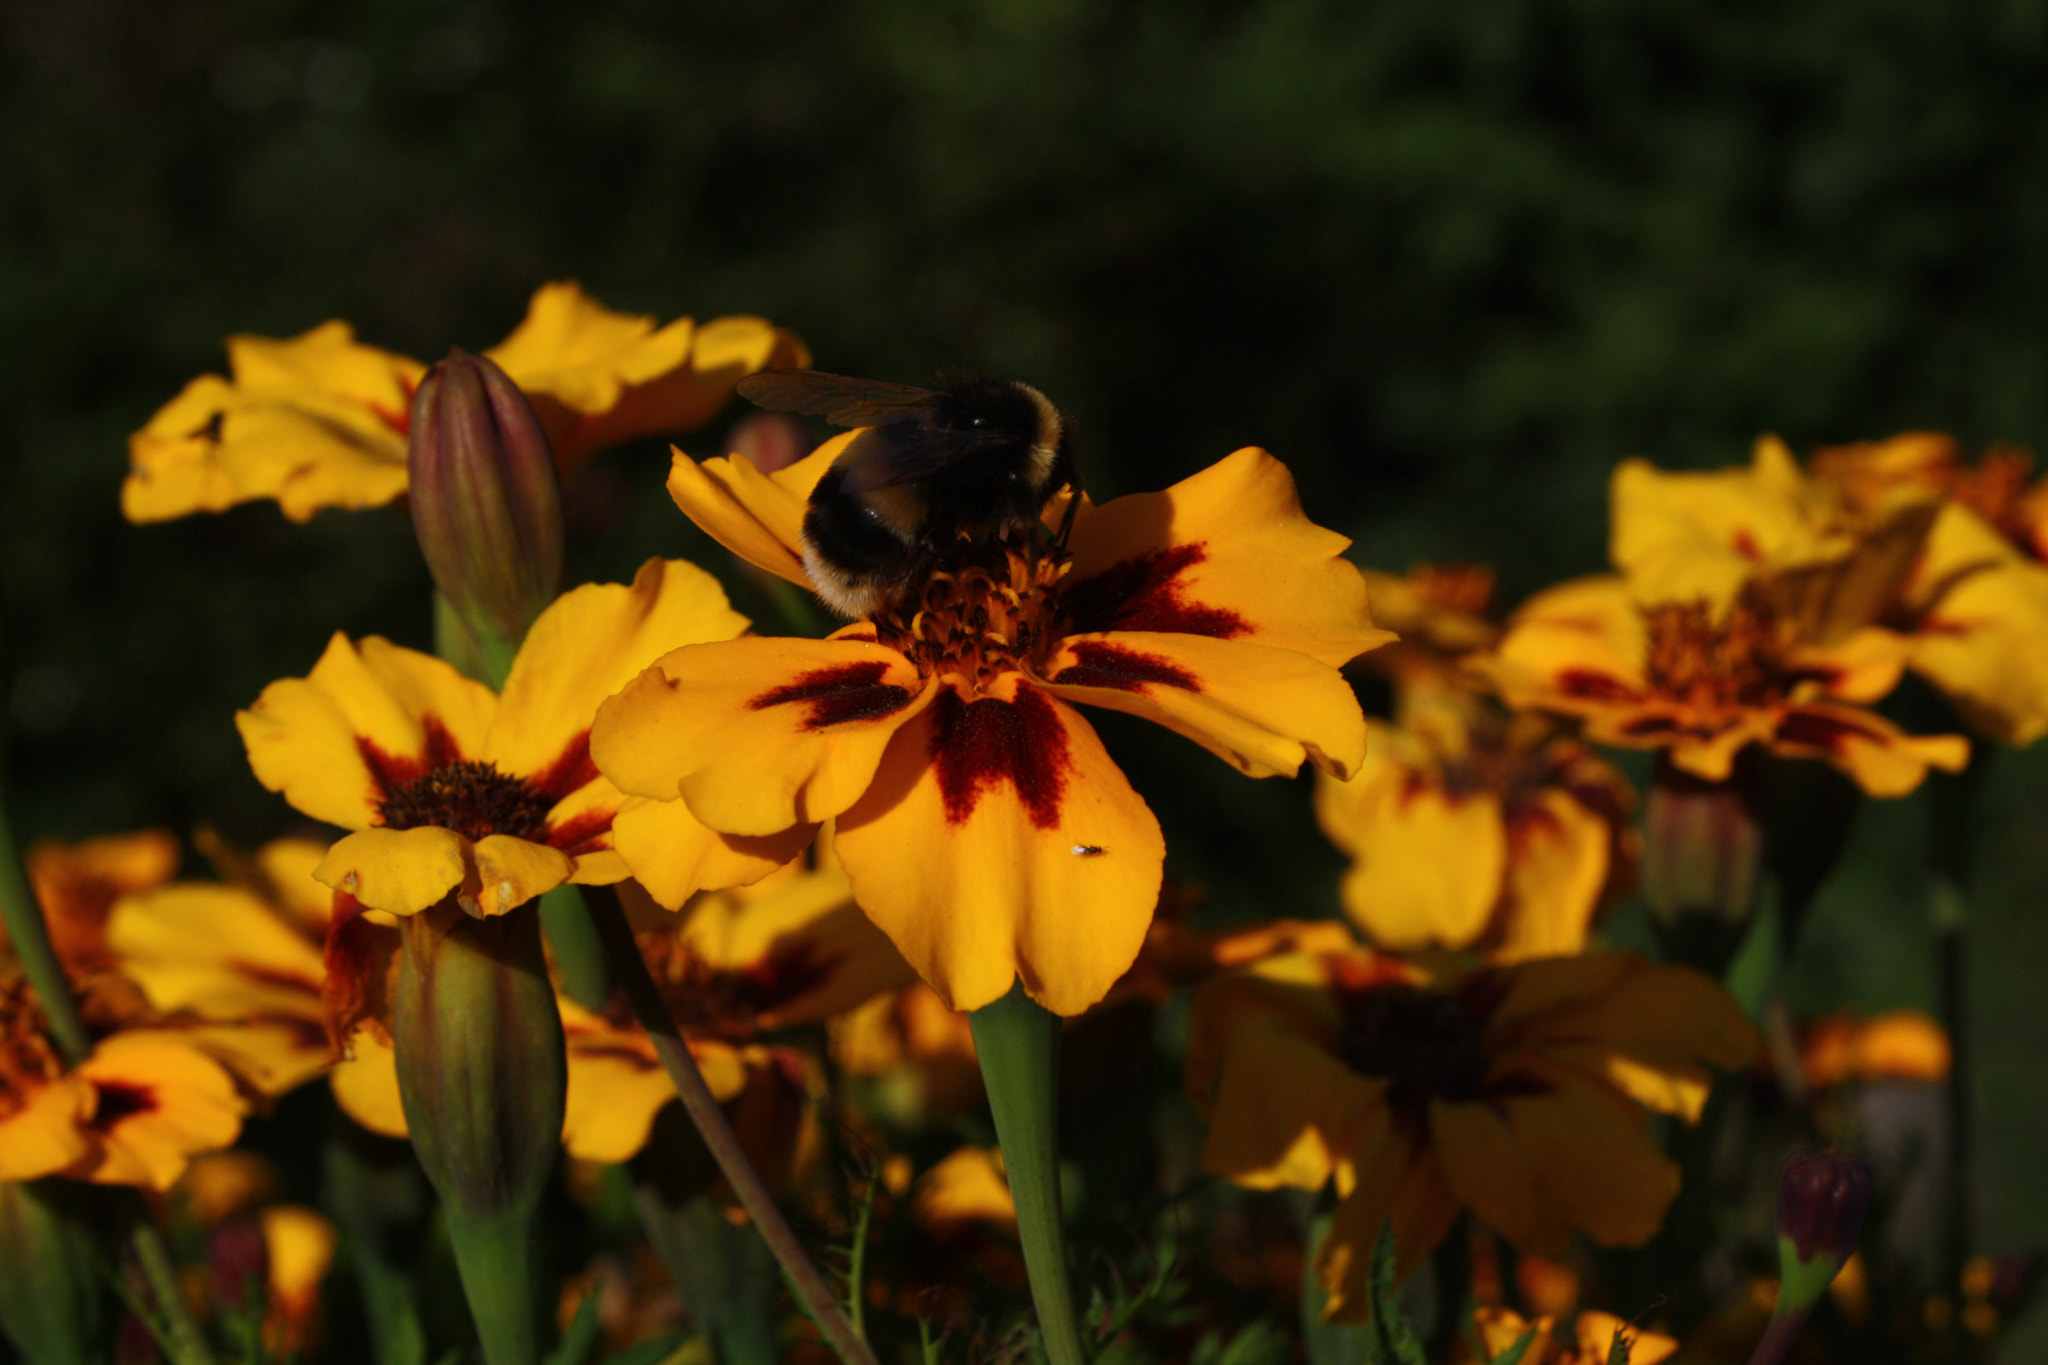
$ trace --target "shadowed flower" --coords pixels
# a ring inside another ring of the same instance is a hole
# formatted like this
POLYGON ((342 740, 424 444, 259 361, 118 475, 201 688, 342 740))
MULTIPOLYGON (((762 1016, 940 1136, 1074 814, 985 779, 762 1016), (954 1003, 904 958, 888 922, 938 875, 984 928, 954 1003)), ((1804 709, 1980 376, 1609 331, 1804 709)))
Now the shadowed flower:
POLYGON ((1190 1094, 1209 1119, 1204 1166, 1245 1186, 1318 1189, 1333 1181, 1340 1203, 1316 1267, 1334 1318, 1355 1319, 1368 1313, 1365 1279, 1375 1238, 1391 1219, 1400 1268, 1409 1270, 1447 1235, 1462 1206, 1524 1251, 1557 1256, 1577 1229, 1604 1245, 1639 1246, 1655 1233, 1679 1184, 1679 1171, 1652 1139, 1643 1105, 1694 1122, 1710 1088, 1706 1064, 1730 1069, 1753 1061, 1758 1039, 1734 1002, 1706 976, 1621 952, 1430 974, 1395 958, 1357 949, 1346 954, 1282 956, 1204 986, 1196 997, 1187 1065, 1190 1094))
POLYGON ((182 1174, 192 1155, 229 1146, 239 1134, 244 1105, 232 1079, 220 1064, 175 1032, 136 1029, 99 1039, 86 1061, 65 1072, 46 1034, 41 1013, 24 979, 0 977, 0 1181, 25 1181, 48 1175, 165 1190, 182 1174))
MULTIPOLYGON (((412 393, 427 367, 415 360, 358 343, 349 324, 334 320, 288 341, 240 335, 228 341, 231 378, 209 375, 197 378, 130 439, 131 472, 123 489, 123 511, 132 522, 159 521, 270 497, 294 520, 305 520, 324 507, 354 508, 389 504, 406 490, 408 417, 412 393)), ((806 363, 806 353, 793 336, 755 317, 722 317, 699 326, 685 318, 658 328, 653 318, 611 313, 565 281, 544 286, 533 296, 526 319, 504 342, 486 352, 528 394, 567 477, 595 450, 641 436, 692 429, 709 420, 744 375, 765 368, 806 363)))
POLYGON ((1580 717, 1590 739, 1624 747, 1666 750, 1675 767, 1709 782, 1726 781, 1739 751, 1754 743, 1782 756, 1827 759, 1877 797, 1901 795, 1919 785, 1930 766, 1956 772, 1968 761, 1968 741, 1960 736, 1913 737, 1865 706, 1895 687, 1906 659, 1902 640, 1892 632, 1866 627, 1825 648, 1801 636, 1768 595, 1753 583, 1720 608, 1703 598, 1644 607, 1620 577, 1601 576, 1569 582, 1535 596, 1516 613, 1497 654, 1484 665, 1510 705, 1580 717))
POLYGON ((1840 1015, 1814 1022, 1801 1044, 1801 1068, 1808 1086, 1821 1089, 1848 1081, 1898 1079, 1936 1083, 1949 1077, 1953 1053, 1946 1033, 1935 1020, 1917 1011, 1900 1010, 1859 1021, 1840 1015))
MULTIPOLYGON (((1137 955, 1159 891, 1164 847, 1157 823, 1072 703, 1086 702, 1146 717, 1196 741, 1251 775, 1293 774, 1304 760, 1347 774, 1363 756, 1364 718, 1338 667, 1389 637, 1371 626, 1361 575, 1338 555, 1347 542, 1303 517, 1287 470, 1262 451, 1243 450, 1169 490, 1079 509, 1065 553, 1046 534, 944 545, 930 576, 901 601, 824 639, 746 639, 667 654, 603 708, 591 740, 598 766, 627 792, 690 808, 708 827, 755 837, 836 820, 837 848, 860 903, 950 1007, 972 1010, 1003 996, 1017 979, 1048 1010, 1073 1015, 1101 998, 1137 955)), ((675 460, 669 490, 686 513, 742 558, 803 587, 800 529, 808 495, 853 432, 771 477, 739 459, 675 460)), ((620 850, 658 899, 675 902, 621 828, 620 850)))
MULTIPOLYGON (((623 880, 628 871, 612 842, 623 797, 589 761, 589 730, 599 702, 656 657, 680 644, 732 637, 747 627, 711 576, 682 561, 648 561, 631 585, 588 585, 563 595, 538 618, 511 667, 502 697, 441 661, 370 636, 358 645, 337 634, 308 678, 274 682, 237 720, 257 778, 308 816, 357 831, 335 844, 314 875, 367 908, 401 916, 418 914, 450 895, 473 917, 501 915, 566 882, 602 884, 623 880)), ((706 830, 677 805, 644 803, 662 854, 658 867, 671 886, 723 885, 758 878, 796 855, 801 837, 742 845, 706 830)))
POLYGON ((1628 1365, 1659 1365, 1678 1351, 1678 1340, 1659 1333, 1641 1330, 1611 1314, 1588 1309, 1577 1315, 1571 1340, 1558 1341, 1552 1319, 1546 1316, 1530 1323, 1508 1308, 1483 1307, 1475 1311, 1473 1324, 1488 1359, 1496 1358, 1533 1330, 1534 1337, 1521 1359, 1524 1365, 1607 1365, 1617 1333, 1628 1342, 1628 1365))
POLYGON ((2044 495, 2019 492, 2024 467, 2012 452, 1995 452, 1974 469, 1962 465, 1951 440, 1931 433, 1908 433, 1888 441, 1822 449, 1807 474, 1774 436, 1759 440, 1751 467, 1706 473, 1664 473, 1639 460, 1622 464, 1613 482, 1613 558, 1640 600, 1652 605, 1703 598, 1720 610, 1755 582, 1807 641, 1832 648, 1873 624, 1897 633, 1905 664, 1947 694, 1977 731, 2007 743, 2024 744, 2048 732, 2048 571, 2036 549, 2044 495))
POLYGON ((1635 799, 1625 779, 1581 742, 1535 714, 1505 717, 1481 698, 1449 689, 1429 688, 1411 694, 1398 726, 1370 719, 1366 760, 1351 780, 1319 779, 1315 806, 1324 832, 1354 860, 1340 887, 1346 914, 1377 944, 1398 950, 1475 948, 1501 961, 1580 952, 1597 909, 1633 881, 1638 839, 1629 818, 1635 799))

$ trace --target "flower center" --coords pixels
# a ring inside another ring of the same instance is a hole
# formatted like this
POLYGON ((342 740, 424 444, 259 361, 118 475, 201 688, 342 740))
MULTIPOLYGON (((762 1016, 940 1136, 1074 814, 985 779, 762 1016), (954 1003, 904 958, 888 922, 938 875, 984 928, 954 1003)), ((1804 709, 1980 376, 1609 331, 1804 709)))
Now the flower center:
POLYGON ((399 830, 426 827, 449 828, 474 841, 496 833, 539 843, 546 842, 547 816, 554 802, 527 782, 500 773, 492 762, 460 760, 438 766, 416 777, 391 784, 379 808, 385 827, 399 830))
POLYGON ((1653 692, 1681 702, 1702 707, 1761 706, 1781 699, 1796 676, 1785 660, 1787 635, 1777 611, 1758 584, 1747 585, 1721 620, 1706 602, 1670 603, 1644 609, 1649 639, 1644 675, 1653 692))
POLYGON ((0 982, 0 1120, 19 1111, 36 1091, 57 1079, 64 1070, 46 1035, 42 1013, 25 979, 16 978, 0 982))
POLYGON ((1054 624, 1057 587, 1072 566, 1069 558, 1018 538, 961 538, 935 562, 927 580, 874 618, 878 641, 910 657, 924 677, 952 674, 967 679, 978 693, 999 676, 1038 664, 1058 639, 1054 624))
POLYGON ((1345 1064, 1361 1075, 1388 1079, 1387 1103, 1397 1111, 1419 1118, 1431 1100, 1468 1101, 1481 1096, 1489 1073, 1484 1021, 1457 995, 1424 989, 1411 983, 1395 981, 1338 990, 1344 1025, 1338 1048, 1345 1064))
POLYGON ((757 961, 738 968, 715 968, 700 960, 675 934, 648 934, 637 937, 642 954, 679 1027, 691 1033, 737 1041, 757 1033, 757 1017, 821 984, 833 964, 830 959, 820 959, 807 943, 770 951, 757 961))

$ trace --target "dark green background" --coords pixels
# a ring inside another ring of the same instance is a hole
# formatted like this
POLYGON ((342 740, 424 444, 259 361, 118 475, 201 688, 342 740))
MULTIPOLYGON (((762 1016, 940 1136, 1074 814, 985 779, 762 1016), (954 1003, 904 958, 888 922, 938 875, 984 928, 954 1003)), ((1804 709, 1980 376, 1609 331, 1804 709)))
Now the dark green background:
MULTIPOLYGON (((160 822, 254 841, 285 827, 287 810, 247 776, 229 716, 273 678, 304 672, 334 628, 426 644, 425 583, 401 513, 333 514, 292 526, 270 506, 134 529, 116 514, 126 436, 194 374, 221 368, 227 333, 289 334, 343 316, 369 341, 426 358, 501 338, 538 282, 574 276, 610 306, 668 316, 760 312, 802 333, 824 368, 914 382, 962 365, 1037 381, 1077 419, 1089 481, 1100 492, 1158 486, 1254 442, 1293 465, 1311 515, 1356 537, 1360 562, 1396 570, 1421 557, 1496 562, 1511 597, 1603 562, 1606 472, 1629 453, 1687 466, 1740 462, 1764 429, 1804 446, 1923 427, 2041 447, 2048 437, 2048 6, 1915 0, 1448 4, 1427 0, 910 3, 477 7, 374 0, 327 4, 15 2, 0 11, 0 565, 13 609, 15 760, 22 827, 72 837, 160 822)), ((1987 1244, 2040 1244, 2048 1219, 2038 986, 2048 797, 2032 756, 1992 774, 1978 1021, 1992 1149, 1978 1175, 1987 1244)), ((1305 786, 1247 783, 1169 735, 1113 720, 1103 727, 1166 823, 1174 871, 1207 884, 1222 911, 1322 912, 1333 906, 1336 859, 1306 822, 1305 786)), ((1798 978, 1814 1004, 1932 1004, 1912 804, 1870 814, 1798 978)), ((665 452, 656 443, 603 458, 575 497, 577 572, 618 578, 649 553, 711 554, 661 494, 665 452)))

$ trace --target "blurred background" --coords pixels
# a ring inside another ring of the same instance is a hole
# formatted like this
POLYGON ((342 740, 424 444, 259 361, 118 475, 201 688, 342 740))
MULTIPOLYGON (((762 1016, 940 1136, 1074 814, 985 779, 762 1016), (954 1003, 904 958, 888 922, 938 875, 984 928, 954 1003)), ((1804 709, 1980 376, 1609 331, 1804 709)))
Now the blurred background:
MULTIPOLYGON (((670 317, 760 313, 806 337, 822 369, 915 383, 960 367, 1032 380, 1073 415, 1095 494, 1163 486, 1248 443, 1267 446, 1294 468, 1311 516, 1354 537, 1360 564, 1397 571, 1423 559, 1495 564, 1505 601, 1605 563, 1607 474, 1627 454, 1682 468, 1742 463, 1760 431, 1809 447, 1924 427, 2041 449, 2048 432, 2048 4, 1830 0, 1801 4, 1293 0, 690 5, 593 0, 581 5, 14 2, 0 10, 0 568, 9 601, 16 802, 23 834, 75 838, 156 823, 252 843, 287 828, 288 810, 249 777, 230 717, 273 678, 303 674, 335 628, 429 645, 426 577, 399 509, 286 522, 271 504, 138 529, 117 514, 127 435, 196 374, 223 369, 230 332, 286 336, 344 317, 367 342, 427 359, 500 340, 540 282, 573 276, 609 307, 670 317)), ((2005 1252, 2048 1245, 2048 1036, 2035 983, 2048 966, 2048 766, 2032 754, 1996 756, 1982 799, 1985 859, 1973 924, 1980 1245, 2005 1252)), ((1207 915, 1333 914, 1339 860, 1309 821, 1307 783, 1250 783, 1164 731, 1108 717, 1100 725, 1167 827, 1170 874, 1201 889, 1207 915)), ((1803 1009, 1932 1007, 1922 796, 1867 809, 1794 967, 1803 1009)), ((666 500, 661 444, 601 456, 573 493, 575 575, 618 580, 653 553, 701 557, 768 629, 787 628, 666 500)), ((683 448, 715 455, 729 415, 683 448)))

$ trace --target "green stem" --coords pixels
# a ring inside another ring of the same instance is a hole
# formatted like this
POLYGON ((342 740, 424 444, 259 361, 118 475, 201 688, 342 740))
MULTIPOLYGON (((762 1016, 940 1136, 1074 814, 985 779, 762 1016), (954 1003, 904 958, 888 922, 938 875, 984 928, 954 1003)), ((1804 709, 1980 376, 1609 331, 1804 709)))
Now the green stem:
POLYGON ((1765 1333, 1749 1360, 1749 1365, 1778 1365, 1784 1359, 1806 1323, 1810 1310, 1801 1309, 1774 1314, 1765 1333))
POLYGON ((535 1289, 541 1282, 535 1223, 530 1209, 518 1208, 496 1217, 466 1217, 444 1203, 447 1227, 465 1297, 473 1318, 484 1360, 492 1365, 508 1362, 540 1362, 545 1354, 541 1334, 541 1304, 536 1301, 535 1289))
POLYGON ((596 926, 612 967, 642 1028, 646 1031, 685 1109, 752 1222, 775 1255, 797 1299, 842 1361, 849 1365, 879 1365, 872 1350, 847 1319, 825 1279, 809 1257, 753 1167, 723 1111, 706 1084, 642 958, 615 897, 604 897, 593 907, 596 926))
POLYGON ((1020 1239, 1050 1365, 1084 1365, 1088 1359, 1075 1312, 1065 1253, 1057 1144, 1057 1078, 1061 1019, 1030 999, 1019 982, 1006 996, 968 1015, 1017 1214, 1020 1239))
POLYGON ((168 1340, 164 1343, 174 1365, 213 1365, 213 1358, 178 1284, 174 1268, 158 1229, 145 1218, 136 1225, 131 1238, 131 1248, 150 1288, 153 1304, 165 1324, 168 1340))
POLYGON ((43 913, 29 885, 6 807, 4 784, 0 784, 0 919, 24 973, 41 1006, 53 1039, 68 1066, 77 1066, 90 1055, 92 1045, 67 976, 53 948, 43 913))
POLYGON ((594 1013, 602 1013, 609 998, 610 982, 604 959, 603 945, 579 886, 562 885, 542 895, 538 907, 543 929, 564 989, 577 1004, 594 1013))

